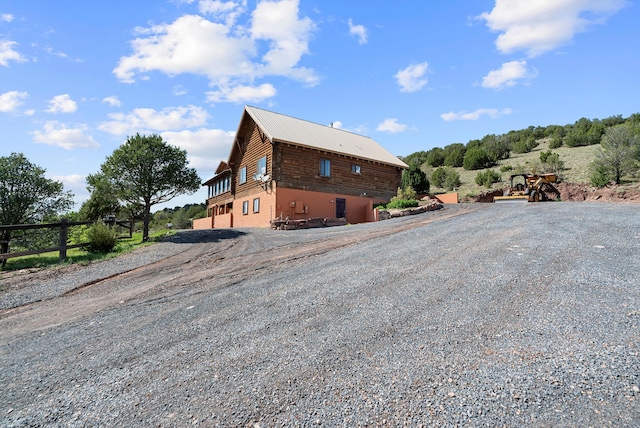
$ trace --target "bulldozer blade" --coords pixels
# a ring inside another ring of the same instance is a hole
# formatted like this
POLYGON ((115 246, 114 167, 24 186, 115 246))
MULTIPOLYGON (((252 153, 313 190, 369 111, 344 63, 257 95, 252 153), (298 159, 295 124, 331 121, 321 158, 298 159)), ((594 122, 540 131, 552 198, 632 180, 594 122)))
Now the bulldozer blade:
POLYGON ((494 197, 494 203, 527 203, 528 201, 528 197, 524 196, 502 196, 500 197, 494 197))

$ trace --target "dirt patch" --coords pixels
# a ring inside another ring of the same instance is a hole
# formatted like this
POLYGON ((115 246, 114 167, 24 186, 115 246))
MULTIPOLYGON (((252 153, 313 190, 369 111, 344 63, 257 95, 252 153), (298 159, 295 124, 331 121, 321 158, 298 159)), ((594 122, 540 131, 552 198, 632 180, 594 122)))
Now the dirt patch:
POLYGON ((603 188, 597 188, 585 183, 558 183, 554 186, 560 191, 562 201, 572 201, 576 202, 583 201, 615 202, 632 203, 640 203, 640 183, 636 183, 627 185, 618 185, 612 184, 608 185, 603 188))
MULTIPOLYGON (((555 183, 554 186, 560 193, 560 197, 561 201, 574 202, 591 201, 629 203, 640 203, 640 183, 627 184, 623 185, 610 184, 602 188, 597 188, 585 183, 555 183)), ((492 203, 494 196, 502 196, 504 189, 497 189, 488 191, 476 196, 463 198, 461 202, 492 203)), ((550 201, 556 197, 552 194, 547 194, 550 201)))

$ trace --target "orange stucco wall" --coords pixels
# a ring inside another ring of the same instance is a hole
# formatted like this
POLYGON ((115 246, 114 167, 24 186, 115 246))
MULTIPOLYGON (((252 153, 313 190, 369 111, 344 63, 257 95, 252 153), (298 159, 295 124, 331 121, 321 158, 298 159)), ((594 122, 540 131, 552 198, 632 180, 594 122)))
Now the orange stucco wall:
POLYGON ((211 217, 207 217, 205 218, 197 219, 193 220, 193 229, 208 229, 213 227, 213 218, 211 217))
POLYGON ((284 188, 275 188, 275 183, 272 189, 234 200, 233 205, 233 214, 219 214, 212 218, 199 219, 194 221, 194 229, 211 228, 218 228, 269 227, 272 219, 279 218, 302 219, 319 217, 326 218, 336 218, 336 199, 341 198, 346 200, 346 221, 353 224, 365 222, 376 221, 373 204, 379 202, 388 202, 371 198, 284 188), (259 212, 253 213, 253 201, 256 197, 260 199, 259 212), (243 201, 248 201, 248 214, 242 214, 243 201))
POLYGON ((433 196, 437 199, 442 203, 445 204, 455 204, 459 203, 458 192, 453 192, 455 193, 440 194, 433 196))
POLYGON ((213 225, 214 228, 229 228, 233 227, 233 215, 232 213, 228 213, 226 214, 218 214, 214 216, 213 225))
POLYGON ((274 218, 276 194, 276 190, 269 190, 253 194, 252 195, 234 200, 233 205, 233 228, 237 227, 241 228, 246 227, 270 227, 270 220, 274 218), (259 212, 254 213, 253 206, 253 200, 258 197, 260 200, 259 212), (242 211, 244 201, 248 201, 248 213, 244 215, 242 211))
POLYGON ((366 197, 361 197, 327 193, 283 188, 278 188, 275 211, 277 217, 296 219, 301 219, 319 217, 336 218, 336 198, 341 198, 346 200, 346 219, 348 223, 360 223, 375 220, 373 210, 373 204, 377 202, 387 202, 366 197), (301 204, 303 208, 299 208, 301 204))

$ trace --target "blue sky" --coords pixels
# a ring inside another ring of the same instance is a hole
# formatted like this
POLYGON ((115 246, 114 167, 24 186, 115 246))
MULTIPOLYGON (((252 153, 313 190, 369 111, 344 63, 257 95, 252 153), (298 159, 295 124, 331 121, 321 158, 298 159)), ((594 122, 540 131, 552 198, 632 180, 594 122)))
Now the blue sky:
MULTIPOLYGON (((530 126, 572 123, 583 116, 592 119, 640 112, 640 4, 633 0, 293 0, 90 0, 3 0, 0 6, 0 156, 19 151, 74 193, 79 204, 88 198, 85 181, 129 135, 157 133, 169 143, 187 150, 190 162, 204 181, 211 177, 220 160, 226 160, 245 104, 368 135, 397 156, 530 126)), ((205 188, 194 195, 178 197, 163 206, 173 207, 206 200, 205 188)))

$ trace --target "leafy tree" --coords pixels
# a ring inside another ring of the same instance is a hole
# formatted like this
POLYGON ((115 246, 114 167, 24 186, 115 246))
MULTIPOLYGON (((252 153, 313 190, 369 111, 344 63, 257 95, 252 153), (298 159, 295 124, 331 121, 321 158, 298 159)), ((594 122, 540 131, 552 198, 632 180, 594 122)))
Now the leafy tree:
POLYGON ((444 165, 450 167, 462 167, 466 150, 465 146, 460 143, 454 143, 444 147, 445 155, 444 165))
POLYGON ((514 153, 522 154, 523 153, 528 153, 532 151, 539 143, 532 137, 527 137, 526 139, 522 139, 512 144, 511 149, 514 153))
POLYGON ((611 116, 602 120, 602 124, 606 127, 610 127, 618 125, 624 123, 625 121, 622 117, 622 115, 614 115, 616 116, 611 116))
POLYGON ((424 194, 429 192, 430 187, 430 183, 426 176, 425 172, 416 166, 412 166, 407 170, 405 170, 402 176, 402 183, 403 189, 410 187, 420 194, 424 194))
POLYGON ((420 166, 427 161, 427 156, 428 152, 424 151, 418 151, 420 152, 415 152, 409 155, 404 157, 400 157, 400 159, 410 166, 420 166))
MULTIPOLYGON (((44 177, 45 169, 33 164, 22 153, 13 153, 9 156, 0 158, 0 224, 7 225, 18 224, 37 223, 68 210, 73 207, 73 195, 69 192, 64 192, 62 183, 44 177)), ((1 252, 5 253, 9 251, 10 231, 2 231, 2 237, 1 252)))
POLYGON ((632 127, 627 125, 618 125, 607 129, 601 143, 601 147, 596 153, 596 158, 591 167, 600 174, 604 173, 618 184, 621 184, 621 178, 626 174, 630 174, 639 170, 640 166, 638 160, 640 148, 640 136, 634 134, 632 127))
POLYGON ((107 177, 102 174, 96 174, 87 176, 87 189, 91 194, 90 198, 83 203, 79 211, 80 218, 86 221, 93 221, 101 219, 108 215, 118 215, 121 207, 116 191, 107 177))
POLYGON ((427 154, 426 162, 433 167, 439 167, 444 165, 445 157, 445 151, 441 148, 437 147, 428 151, 427 154))
POLYGON ((450 191, 456 188, 460 187, 461 183, 460 178, 460 174, 452 168, 446 167, 446 174, 444 184, 444 188, 450 191))
POLYGON ((143 207, 143 241, 147 241, 149 237, 150 210, 153 205, 166 202, 181 194, 191 194, 196 192, 200 186, 200 180, 194 168, 188 168, 187 154, 185 150, 166 144, 159 135, 141 136, 137 133, 136 136, 127 138, 126 142, 112 153, 101 166, 100 173, 108 179, 114 189, 119 200, 127 202, 133 207, 143 207))
POLYGON ((460 180, 460 175, 453 168, 447 167, 440 167, 433 171, 431 178, 431 182, 436 186, 440 188, 444 188, 450 191, 457 187, 459 187, 461 183, 460 180))
POLYGON ((510 154, 510 146, 508 137, 504 135, 499 136, 493 135, 488 135, 483 138, 483 144, 482 146, 489 155, 496 160, 501 160, 509 158, 510 154))
POLYGON ((433 183, 436 187, 443 188, 446 177, 446 173, 445 168, 441 167, 439 167, 432 172, 431 177, 431 183, 433 183))
POLYGON ((497 162, 493 157, 488 154, 484 148, 480 147, 473 147, 469 149, 468 148, 464 156, 463 165, 464 169, 469 170, 474 170, 487 168, 495 166, 497 162))

